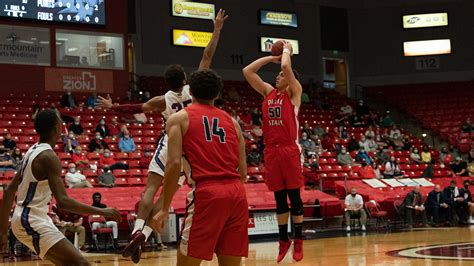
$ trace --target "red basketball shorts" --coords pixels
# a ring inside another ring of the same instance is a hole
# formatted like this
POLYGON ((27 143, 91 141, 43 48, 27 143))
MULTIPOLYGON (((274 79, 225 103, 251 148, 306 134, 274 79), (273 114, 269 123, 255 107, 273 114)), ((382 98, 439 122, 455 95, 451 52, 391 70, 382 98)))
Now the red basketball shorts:
POLYGON ((301 154, 299 148, 295 145, 288 146, 266 147, 265 146, 264 155, 265 172, 266 184, 270 191, 278 191, 286 189, 298 189, 304 186, 304 178, 302 174, 302 167, 301 154))
POLYGON ((245 190, 243 184, 238 180, 228 180, 209 183, 197 184, 196 189, 188 193, 188 203, 186 216, 181 235, 179 248, 183 255, 198 259, 207 260, 212 260, 213 254, 225 256, 247 257, 248 253, 248 205, 245 190))

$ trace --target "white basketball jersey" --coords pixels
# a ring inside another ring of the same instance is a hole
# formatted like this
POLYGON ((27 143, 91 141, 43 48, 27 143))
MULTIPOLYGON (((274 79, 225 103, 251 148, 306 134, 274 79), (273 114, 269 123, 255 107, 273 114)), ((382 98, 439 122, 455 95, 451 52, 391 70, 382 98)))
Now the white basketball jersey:
POLYGON ((164 95, 166 104, 166 109, 162 113, 162 115, 166 121, 171 115, 192 104, 192 98, 189 92, 189 85, 185 85, 187 86, 184 86, 181 93, 173 92, 174 91, 169 91, 164 95))
MULTIPOLYGON (((24 207, 28 207, 33 215, 46 215, 48 212, 48 205, 50 202, 52 197, 52 193, 49 186, 48 180, 38 181, 33 174, 31 166, 33 161, 41 152, 52 149, 50 145, 46 143, 36 143, 28 150, 23 159, 20 171, 22 178, 18 189, 17 202, 17 207, 15 212, 21 212, 24 207)), ((49 167, 46 164, 45 167, 49 167)))

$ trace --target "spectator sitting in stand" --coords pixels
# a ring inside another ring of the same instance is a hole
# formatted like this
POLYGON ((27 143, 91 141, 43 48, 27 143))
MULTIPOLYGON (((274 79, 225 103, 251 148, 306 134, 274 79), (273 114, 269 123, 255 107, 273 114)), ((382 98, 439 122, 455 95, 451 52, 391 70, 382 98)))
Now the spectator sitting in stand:
POLYGON ((104 166, 102 169, 102 173, 98 176, 98 181, 99 185, 110 188, 115 187, 116 178, 113 174, 108 167, 104 166))
POLYGON ((423 163, 430 163, 432 159, 431 154, 429 150, 429 147, 426 145, 425 144, 422 148, 421 159, 423 163))
MULTIPOLYGON (((112 232, 114 248, 117 249, 118 247, 118 225, 116 221, 108 221, 104 223, 93 222, 91 230, 94 231, 98 229, 99 228, 112 228, 112 232)), ((93 202, 92 206, 98 208, 107 208, 107 205, 101 203, 101 200, 102 196, 99 192, 95 192, 92 197, 93 198, 93 202)), ((97 245, 97 235, 92 235, 93 240, 97 245)))
POLYGON ((422 163, 421 156, 419 153, 419 152, 417 148, 413 148, 413 149, 410 155, 410 158, 412 162, 418 164, 422 163))
POLYGON ((471 133, 473 131, 474 127, 474 125, 472 123, 470 118, 468 117, 464 123, 463 124, 461 128, 461 131, 464 133, 471 133))
POLYGON ((79 141, 76 138, 73 131, 69 131, 67 137, 66 135, 63 139, 63 149, 65 153, 73 153, 76 147, 80 145, 79 141))
POLYGON ((105 149, 109 149, 109 147, 108 145, 102 137, 99 131, 95 133, 95 138, 91 140, 88 146, 89 150, 89 152, 97 152, 102 153, 105 149))
POLYGON ((424 205, 423 204, 423 200, 422 195, 419 190, 420 186, 415 186, 413 190, 407 194, 399 208, 400 213, 406 220, 409 225, 409 229, 413 229, 414 219, 417 215, 420 215, 422 219, 422 222, 425 227, 429 227, 426 214, 424 205))
POLYGON ((366 151, 371 152, 375 152, 377 148, 377 144, 374 139, 370 136, 368 136, 365 141, 364 146, 366 150, 366 151))
POLYGON ((77 107, 76 103, 75 98, 72 94, 71 91, 67 91, 66 94, 63 95, 60 102, 62 107, 67 108, 72 108, 72 109, 77 107))
POLYGON ((262 124, 262 117, 260 112, 258 108, 255 108, 251 113, 251 117, 252 125, 255 126, 259 126, 259 128, 262 124))
POLYGON ((99 132, 103 139, 104 137, 110 136, 109 129, 107 125, 106 126, 105 118, 101 118, 99 121, 99 123, 96 127, 96 132, 99 132))
POLYGON ((93 92, 93 94, 87 98, 86 102, 86 106, 90 109, 96 108, 95 107, 97 103, 97 98, 98 100, 96 92, 93 92))
POLYGON ((77 146, 74 151, 73 155, 72 156, 72 161, 75 165, 76 164, 77 169, 82 170, 91 169, 96 170, 96 165, 91 165, 87 157, 86 153, 84 153, 82 152, 82 148, 81 146, 77 146))
MULTIPOLYGON (((392 142, 400 141, 400 143, 402 139, 402 135, 400 131, 397 127, 398 126, 394 124, 392 127, 392 129, 390 131, 389 137, 392 142)), ((397 146, 399 146, 398 144, 397 146)))
POLYGON ((368 179, 377 178, 377 175, 375 171, 370 164, 369 166, 365 160, 363 160, 360 167, 357 172, 359 176, 365 179, 368 179))
POLYGON ((365 161, 367 164, 371 164, 372 163, 372 159, 370 157, 367 152, 366 152, 364 147, 360 147, 360 149, 358 153, 356 155, 355 161, 360 164, 365 160, 365 161))
POLYGON ((12 156, 12 161, 13 165, 12 166, 18 171, 21 166, 21 162, 23 158, 23 156, 20 149, 19 148, 15 148, 12 153, 11 158, 12 156))
POLYGON ((370 124, 364 135, 367 137, 369 137, 369 136, 373 138, 374 140, 376 135, 375 132, 373 130, 373 128, 370 124))
POLYGON ((358 194, 356 188, 351 188, 351 194, 347 195, 344 202, 345 206, 345 217, 346 223, 347 229, 346 227, 346 232, 351 232, 351 218, 356 218, 356 217, 360 219, 361 227, 362 231, 366 231, 366 224, 367 218, 366 213, 364 208, 364 204, 362 196, 358 194))
POLYGON ((473 145, 468 153, 468 162, 471 163, 474 161, 474 147, 473 145))
POLYGON ((385 164, 385 168, 384 175, 385 178, 401 178, 404 176, 400 169, 400 168, 394 156, 390 156, 390 161, 385 164))
POLYGON ((300 143, 304 151, 304 155, 306 159, 310 153, 313 154, 317 153, 316 152, 316 144, 310 139, 306 133, 302 133, 302 137, 300 141, 300 143))
POLYGON ((235 102, 239 102, 241 97, 240 96, 237 90, 233 85, 227 92, 227 96, 228 96, 227 98, 231 101, 235 102))
POLYGON ((379 146, 375 155, 375 158, 378 164, 383 165, 384 165, 390 160, 390 156, 383 148, 379 146))
POLYGON ((337 156, 337 161, 339 164, 344 166, 345 165, 352 166, 354 165, 354 161, 350 155, 346 150, 345 148, 342 148, 340 153, 337 156))
POLYGON ((433 217, 433 225, 437 226, 441 223, 447 222, 452 223, 453 221, 452 208, 448 205, 444 194, 441 190, 440 185, 436 184, 433 191, 429 192, 425 205, 426 205, 426 209, 429 217, 433 217))
POLYGON ((303 133, 306 133, 308 137, 311 137, 313 133, 313 131, 311 127, 310 127, 308 122, 306 121, 305 120, 303 127, 304 128, 300 131, 303 133))
POLYGON ((387 109, 386 114, 382 121, 382 127, 387 128, 393 127, 394 123, 390 115, 390 110, 389 112, 387 109))
POLYGON ((119 140, 118 146, 121 152, 133 152, 136 150, 136 146, 134 142, 133 138, 130 137, 130 133, 128 130, 124 132, 124 136, 119 140))
POLYGON ((103 154, 100 155, 100 165, 99 165, 102 169, 104 166, 107 167, 112 171, 117 169, 121 169, 128 170, 129 168, 130 167, 126 164, 122 162, 116 162, 114 158, 113 159, 113 154, 107 149, 105 149, 103 154))
POLYGON ((423 172, 422 175, 423 178, 433 178, 434 176, 434 167, 435 161, 433 158, 430 163, 427 166, 423 172))
POLYGON ((66 183, 69 188, 91 188, 93 187, 89 181, 87 181, 85 176, 76 170, 76 165, 73 163, 68 164, 69 170, 65 177, 66 183))
POLYGON ((83 128, 81 124, 81 118, 80 116, 76 116, 74 119, 74 123, 71 124, 68 129, 69 131, 74 133, 77 136, 79 136, 83 134, 83 128))
POLYGON ((0 173, 2 173, 8 171, 15 171, 15 169, 13 165, 13 160, 11 156, 10 156, 5 148, 0 148, 0 173))
POLYGON ((355 112, 354 111, 349 120, 351 125, 354 127, 362 127, 364 126, 364 122, 360 116, 355 112))
POLYGON ((258 151, 257 145, 253 144, 252 143, 250 151, 247 155, 247 164, 250 166, 257 167, 260 165, 261 161, 261 155, 258 151))
POLYGON ((139 168, 142 169, 148 169, 149 167, 149 165, 152 159, 152 155, 154 155, 151 153, 149 148, 147 148, 146 147, 145 152, 143 157, 142 155, 139 161, 139 168))
POLYGON ((250 126, 252 123, 252 117, 248 110, 249 109, 245 109, 241 115, 240 114, 241 122, 242 120, 244 126, 250 126))
POLYGON ((3 147, 8 151, 12 151, 15 147, 16 149, 16 142, 11 138, 11 134, 8 132, 7 132, 3 141, 2 142, 3 147))
POLYGON ((65 235, 67 231, 68 232, 77 233, 79 249, 82 251, 86 251, 85 242, 86 234, 85 227, 81 224, 83 224, 83 219, 81 215, 71 213, 60 209, 55 205, 53 205, 52 210, 54 213, 52 216, 53 223, 57 226, 60 232, 65 235))
POLYGON ((449 150, 450 154, 451 154, 453 159, 461 156, 461 155, 459 151, 454 145, 450 145, 449 150))
POLYGON ((235 120, 237 121, 241 128, 243 128, 243 124, 242 120, 241 120, 239 115, 237 114, 236 110, 233 109, 231 112, 231 117, 235 120))
POLYGON ((358 104, 355 109, 356 112, 359 116, 363 117, 369 114, 369 109, 367 105, 365 105, 363 100, 359 100, 359 104, 358 104))
POLYGON ((322 128, 320 122, 317 122, 316 126, 313 129, 313 134, 310 135, 318 136, 316 137, 321 138, 324 136, 325 132, 324 128, 322 128))
POLYGON ((445 195, 446 202, 456 213, 459 219, 459 222, 462 224, 466 223, 467 221, 468 212, 464 196, 461 192, 463 192, 457 187, 457 183, 455 179, 450 181, 450 186, 446 187, 443 191, 444 197, 445 195))
POLYGON ((357 141, 355 136, 351 136, 351 137, 348 143, 348 150, 349 152, 358 151, 360 148, 359 142, 357 141))
POLYGON ((111 119, 111 125, 107 128, 109 128, 109 135, 112 136, 117 137, 121 137, 123 136, 123 132, 128 129, 127 128, 126 125, 120 125, 115 117, 111 119))
POLYGON ((441 166, 448 166, 450 165, 452 161, 452 157, 447 147, 443 147, 440 152, 439 158, 441 166))
POLYGON ((374 173, 375 173, 377 179, 383 179, 383 176, 381 172, 380 171, 380 167, 379 165, 375 160, 372 164, 372 168, 374 169, 374 173))
POLYGON ((453 176, 469 176, 469 173, 467 169, 467 163, 463 161, 461 157, 457 157, 454 163, 451 164, 451 169, 453 173, 453 176))
POLYGON ((349 103, 347 104, 346 105, 341 107, 340 110, 340 114, 343 116, 349 116, 353 113, 353 109, 351 105, 349 103))

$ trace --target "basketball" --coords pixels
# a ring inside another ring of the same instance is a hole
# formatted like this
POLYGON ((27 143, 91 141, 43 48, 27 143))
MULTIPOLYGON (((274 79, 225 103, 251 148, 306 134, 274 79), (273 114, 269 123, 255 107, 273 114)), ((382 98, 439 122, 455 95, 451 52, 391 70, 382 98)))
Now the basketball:
POLYGON ((284 44, 283 41, 280 40, 273 44, 271 51, 272 56, 278 56, 282 55, 283 51, 284 44))

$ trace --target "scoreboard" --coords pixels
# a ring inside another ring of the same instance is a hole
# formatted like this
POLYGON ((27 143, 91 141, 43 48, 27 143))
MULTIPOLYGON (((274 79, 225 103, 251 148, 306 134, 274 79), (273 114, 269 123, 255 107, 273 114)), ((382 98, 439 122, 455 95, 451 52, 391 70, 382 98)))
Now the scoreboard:
POLYGON ((22 19, 57 22, 84 24, 101 25, 105 25, 105 0, 0 0, 0 4, 1 10, 0 17, 6 17, 16 19, 22 19))

